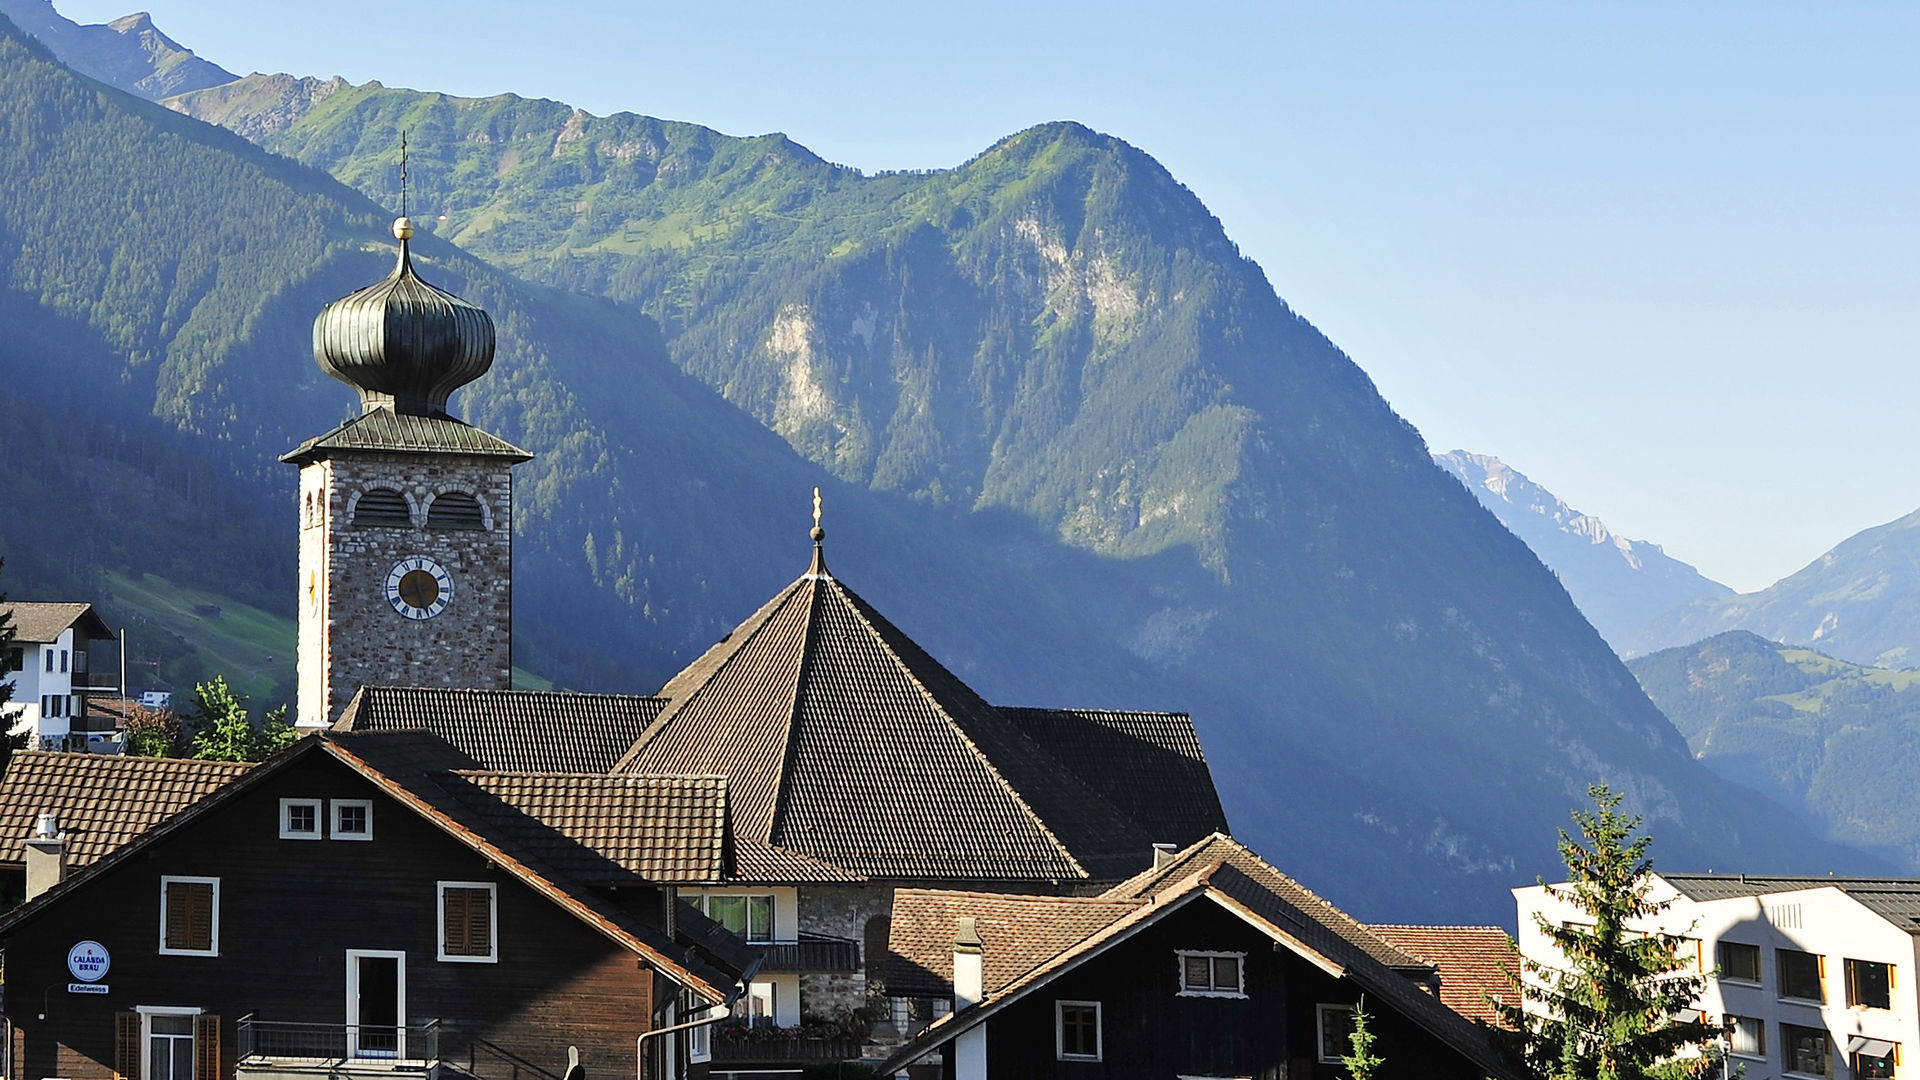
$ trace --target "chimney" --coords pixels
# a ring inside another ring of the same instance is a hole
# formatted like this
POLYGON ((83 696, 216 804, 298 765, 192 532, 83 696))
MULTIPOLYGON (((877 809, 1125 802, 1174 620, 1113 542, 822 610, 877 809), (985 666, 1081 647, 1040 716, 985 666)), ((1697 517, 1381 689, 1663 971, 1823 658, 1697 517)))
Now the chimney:
POLYGON ((1159 869, 1173 862, 1178 850, 1176 845, 1169 843, 1156 843, 1152 845, 1153 863, 1153 869, 1159 869))
MULTIPOLYGON (((979 935, 975 917, 959 917, 954 947, 954 1012, 956 1021, 967 1010, 980 1004, 984 997, 984 944, 979 935)), ((983 1022, 960 1034, 954 1041, 954 1080, 987 1080, 986 1026, 983 1022)))
POLYGON ((37 815, 32 835, 27 839, 25 857, 26 881, 26 898, 30 900, 63 881, 66 873, 66 837, 60 833, 56 813, 43 812, 37 815))

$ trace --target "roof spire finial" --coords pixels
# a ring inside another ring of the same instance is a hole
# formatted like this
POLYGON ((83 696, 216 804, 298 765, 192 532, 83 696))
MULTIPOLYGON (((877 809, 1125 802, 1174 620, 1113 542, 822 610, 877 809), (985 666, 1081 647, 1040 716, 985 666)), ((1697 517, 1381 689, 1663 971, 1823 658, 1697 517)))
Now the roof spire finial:
POLYGON ((820 487, 816 486, 813 490, 813 526, 809 533, 814 545, 813 560, 808 572, 809 577, 823 578, 828 576, 824 561, 823 543, 826 533, 821 524, 822 514, 822 503, 820 487))
POLYGON ((408 167, 408 133, 403 129, 401 147, 401 181, 402 215, 394 221, 392 228, 393 235, 400 241, 401 247, 400 257, 395 272, 396 276, 404 272, 410 265, 408 242, 415 232, 415 228, 408 215, 409 176, 408 167))

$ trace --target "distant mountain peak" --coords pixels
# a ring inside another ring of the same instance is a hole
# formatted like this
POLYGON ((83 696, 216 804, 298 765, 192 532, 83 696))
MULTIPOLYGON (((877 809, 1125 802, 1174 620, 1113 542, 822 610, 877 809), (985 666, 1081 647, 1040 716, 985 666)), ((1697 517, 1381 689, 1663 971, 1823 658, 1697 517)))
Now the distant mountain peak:
POLYGON ((0 14, 40 41, 64 63, 90 77, 149 100, 228 83, 238 76, 202 58, 158 30, 148 12, 136 12, 103 24, 79 24, 59 13, 50 0, 0 0, 0 14))
POLYGON ((1664 613, 1698 599, 1713 599, 1733 594, 1731 589, 1704 577, 1694 567, 1667 556, 1659 545, 1615 535, 1600 518, 1582 513, 1495 456, 1456 450, 1435 457, 1436 463, 1456 477, 1553 571, 1595 628, 1618 650, 1664 613))

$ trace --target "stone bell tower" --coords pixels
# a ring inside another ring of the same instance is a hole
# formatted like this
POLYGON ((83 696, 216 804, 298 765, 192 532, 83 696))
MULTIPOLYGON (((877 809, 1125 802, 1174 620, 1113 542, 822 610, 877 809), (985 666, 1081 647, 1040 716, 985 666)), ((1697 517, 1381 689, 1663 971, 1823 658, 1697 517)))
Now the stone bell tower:
POLYGON ((532 455, 447 413, 450 394, 487 373, 494 357, 494 326, 485 311, 422 281, 410 260, 411 221, 402 216, 392 229, 400 244, 396 268, 387 279, 328 305, 314 322, 314 359, 323 371, 359 391, 362 414, 281 458, 300 467, 300 595, 297 726, 309 730, 330 724, 362 684, 505 689, 511 687, 512 468, 532 455))

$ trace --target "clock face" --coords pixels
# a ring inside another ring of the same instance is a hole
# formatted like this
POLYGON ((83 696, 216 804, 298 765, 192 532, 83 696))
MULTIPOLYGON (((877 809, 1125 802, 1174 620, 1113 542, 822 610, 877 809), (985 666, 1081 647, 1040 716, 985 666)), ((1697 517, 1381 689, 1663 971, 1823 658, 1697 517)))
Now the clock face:
POLYGON ((421 620, 434 618, 446 609, 452 597, 453 583, 449 573, 431 558, 416 555, 405 558, 394 564, 386 578, 385 593, 390 604, 397 613, 409 619, 421 620))

